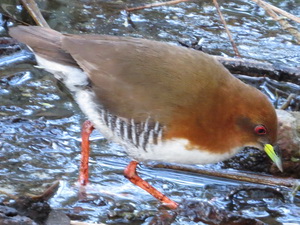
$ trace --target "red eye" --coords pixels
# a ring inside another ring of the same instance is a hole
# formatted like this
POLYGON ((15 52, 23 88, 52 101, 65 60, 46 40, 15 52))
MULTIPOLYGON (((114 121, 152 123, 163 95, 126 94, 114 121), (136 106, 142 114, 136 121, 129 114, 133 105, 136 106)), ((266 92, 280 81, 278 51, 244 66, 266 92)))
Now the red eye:
POLYGON ((254 130, 257 135, 263 135, 267 134, 267 130, 266 130, 265 126, 261 125, 257 125, 254 130))

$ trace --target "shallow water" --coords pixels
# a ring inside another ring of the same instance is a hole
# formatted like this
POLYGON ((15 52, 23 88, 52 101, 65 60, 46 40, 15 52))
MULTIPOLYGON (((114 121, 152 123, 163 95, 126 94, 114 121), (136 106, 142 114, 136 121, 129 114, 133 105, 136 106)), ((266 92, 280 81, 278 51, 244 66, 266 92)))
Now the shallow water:
MULTIPOLYGON (((48 74, 28 64, 22 67, 8 68, 0 73, 0 190, 19 195, 26 193, 39 193, 56 180, 61 180, 60 188, 50 201, 51 207, 61 209, 86 222, 100 222, 112 224, 149 224, 152 218, 161 213, 160 204, 147 193, 131 184, 123 175, 123 170, 130 160, 119 145, 106 141, 99 132, 93 132, 90 171, 90 184, 87 188, 89 196, 92 200, 85 202, 78 201, 78 191, 77 180, 80 155, 80 125, 85 119, 65 87, 48 74)), ((181 41, 192 41, 196 38, 203 38, 203 50, 213 54, 234 56, 232 50, 211 1, 194 2, 137 11, 131 15, 135 28, 126 22, 127 15, 121 10, 126 5, 131 6, 142 5, 145 1, 116 1, 75 1, 58 0, 41 2, 40 5, 51 27, 57 30, 72 33, 95 33, 141 37, 177 43, 181 41)), ((243 183, 211 177, 200 176, 196 174, 177 171, 150 168, 142 165, 138 168, 140 175, 172 199, 178 202, 184 200, 212 200, 216 205, 244 215, 257 218, 269 224, 299 224, 300 210, 299 200, 293 203, 289 199, 289 188, 280 188, 286 199, 286 203, 273 196, 251 196, 247 193, 240 193, 233 204, 224 198, 233 190, 243 183)), ((296 45, 292 37, 284 31, 273 21, 265 15, 264 11, 251 2, 245 1, 233 1, 220 3, 235 40, 243 57, 294 66, 299 66, 300 56, 300 46, 296 45)), ((259 88, 268 95, 271 101, 280 107, 290 92, 299 95, 300 87, 296 84, 281 83, 265 78, 253 78, 241 77, 241 79, 259 88), (277 100, 275 91, 281 89, 284 93, 277 100)), ((294 1, 273 1, 274 4, 300 17, 300 1, 294 1)), ((172 224, 196 224, 187 217, 178 216, 172 224)), ((21 8, 13 6, 13 1, 6 0, 9 10, 15 10, 21 20, 21 8)))

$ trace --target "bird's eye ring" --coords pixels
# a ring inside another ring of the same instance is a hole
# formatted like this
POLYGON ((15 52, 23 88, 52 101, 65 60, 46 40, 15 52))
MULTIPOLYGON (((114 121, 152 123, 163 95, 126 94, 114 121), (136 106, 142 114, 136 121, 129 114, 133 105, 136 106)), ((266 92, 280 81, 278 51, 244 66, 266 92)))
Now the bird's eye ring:
POLYGON ((254 129, 255 133, 258 135, 263 135, 267 134, 267 130, 265 126, 263 125, 257 125, 254 129))

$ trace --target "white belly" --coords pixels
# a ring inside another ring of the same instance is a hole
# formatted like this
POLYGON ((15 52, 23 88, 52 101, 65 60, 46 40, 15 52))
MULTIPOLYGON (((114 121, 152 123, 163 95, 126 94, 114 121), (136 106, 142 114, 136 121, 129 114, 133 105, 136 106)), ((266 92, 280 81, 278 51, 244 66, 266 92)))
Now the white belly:
POLYGON ((107 139, 112 140, 121 144, 125 146, 128 155, 132 158, 138 161, 158 161, 178 163, 189 164, 203 164, 214 163, 231 157, 241 150, 240 148, 234 149, 230 152, 221 154, 211 153, 205 150, 191 149, 187 150, 186 147, 189 143, 189 141, 185 139, 176 139, 165 141, 161 141, 157 144, 153 144, 149 145, 147 149, 139 148, 135 146, 131 143, 123 140, 119 137, 109 128, 103 123, 102 118, 101 112, 99 112, 99 109, 96 104, 85 104, 94 98, 93 93, 85 91, 80 91, 76 93, 76 99, 80 107, 84 113, 94 125, 107 139))

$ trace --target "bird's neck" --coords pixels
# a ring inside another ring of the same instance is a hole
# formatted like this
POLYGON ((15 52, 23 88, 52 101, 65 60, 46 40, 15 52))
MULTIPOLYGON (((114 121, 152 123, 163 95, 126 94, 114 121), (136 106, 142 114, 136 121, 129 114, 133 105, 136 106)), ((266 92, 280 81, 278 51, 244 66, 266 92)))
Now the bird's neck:
POLYGON ((239 112, 239 102, 242 101, 244 93, 242 93, 232 96, 232 89, 236 89, 239 90, 241 83, 235 79, 230 82, 221 84, 218 91, 214 93, 212 97, 213 101, 200 102, 192 107, 187 108, 174 118, 174 123, 170 124, 176 124, 168 128, 166 135, 166 139, 179 138, 183 138, 189 140, 189 144, 188 148, 193 149, 207 149, 210 151, 221 154, 234 149, 238 149, 242 147, 242 141, 237 138, 231 138, 234 137, 238 137, 236 126, 236 117, 239 112), (237 106, 233 110, 232 106, 237 106))

